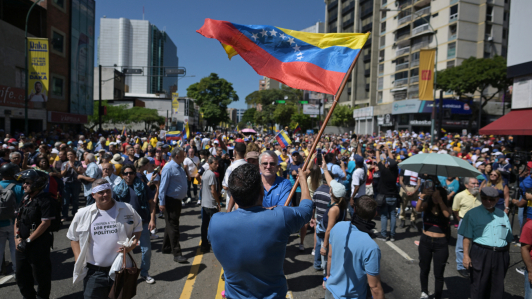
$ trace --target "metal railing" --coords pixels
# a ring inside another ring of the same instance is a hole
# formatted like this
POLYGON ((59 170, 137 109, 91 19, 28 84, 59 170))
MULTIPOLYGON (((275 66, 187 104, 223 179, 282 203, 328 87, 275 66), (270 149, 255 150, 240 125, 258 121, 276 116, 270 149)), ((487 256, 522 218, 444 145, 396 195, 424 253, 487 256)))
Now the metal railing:
POLYGON ((451 41, 456 39, 457 38, 457 34, 455 33, 451 35, 450 35, 448 39, 448 41, 451 41))
POLYGON ((400 19, 399 18, 398 24, 399 26, 407 22, 411 21, 412 17, 412 15, 409 15, 404 17, 400 19))
POLYGON ((396 50, 396 56, 398 56, 406 54, 410 52, 410 46, 406 47, 396 50))
POLYGON ((378 90, 382 90, 383 88, 383 80, 379 80, 384 78, 379 78, 378 83, 378 90))
POLYGON ((454 13, 456 14, 450 15, 449 22, 453 22, 457 21, 458 17, 458 13, 454 13))
POLYGON ((447 59, 455 58, 456 54, 456 48, 449 48, 447 52, 447 59))
POLYGON ((420 66, 419 65, 419 59, 417 60, 415 60, 411 62, 411 66, 410 67, 420 66))
POLYGON ((406 63, 403 63, 396 65, 396 71, 397 71, 408 68, 409 66, 409 62, 404 62, 406 63))
POLYGON ((394 87, 396 87, 408 84, 408 78, 404 78, 402 79, 396 79, 394 82, 394 87))
POLYGON ((410 83, 415 83, 419 82, 419 76, 414 76, 410 77, 410 83))
POLYGON ((395 41, 401 41, 407 39, 411 37, 411 33, 409 31, 408 33, 404 33, 400 35, 396 35, 395 41))
POLYGON ((424 8, 415 12, 414 14, 414 18, 418 18, 426 14, 429 14, 431 10, 431 8, 432 7, 428 6, 424 8))
POLYGON ((426 31, 429 31, 430 29, 430 27, 428 23, 427 23, 413 29, 412 31, 412 35, 416 35, 426 31))
POLYGON ((450 5, 452 5, 456 3, 458 3, 459 0, 451 0, 450 3, 450 5))
POLYGON ((381 76, 384 72, 384 64, 379 64, 378 71, 378 75, 381 76))
POLYGON ((420 49, 429 45, 429 42, 418 42, 420 43, 413 44, 412 47, 412 51, 415 51, 420 49))

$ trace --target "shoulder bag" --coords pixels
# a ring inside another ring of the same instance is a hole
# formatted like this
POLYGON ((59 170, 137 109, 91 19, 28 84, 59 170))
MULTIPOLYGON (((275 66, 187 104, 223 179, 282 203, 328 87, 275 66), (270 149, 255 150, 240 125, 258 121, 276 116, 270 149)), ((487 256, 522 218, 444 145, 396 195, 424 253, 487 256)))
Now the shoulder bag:
POLYGON ((136 263, 130 253, 126 254, 131 258, 133 265, 131 268, 126 268, 126 256, 127 255, 123 254, 123 259, 122 268, 118 271, 114 272, 116 273, 115 279, 113 285, 109 294, 109 299, 128 299, 132 298, 136 295, 137 281, 140 274, 140 270, 137 267, 136 263))

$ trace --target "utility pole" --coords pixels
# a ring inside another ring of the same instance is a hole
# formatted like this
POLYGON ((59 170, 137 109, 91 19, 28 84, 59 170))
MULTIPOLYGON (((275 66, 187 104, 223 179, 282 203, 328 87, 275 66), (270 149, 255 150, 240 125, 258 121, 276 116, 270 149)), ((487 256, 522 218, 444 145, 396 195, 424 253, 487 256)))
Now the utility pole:
POLYGON ((99 93, 98 112, 98 119, 99 127, 98 131, 101 132, 102 130, 102 66, 100 63, 99 68, 99 93))

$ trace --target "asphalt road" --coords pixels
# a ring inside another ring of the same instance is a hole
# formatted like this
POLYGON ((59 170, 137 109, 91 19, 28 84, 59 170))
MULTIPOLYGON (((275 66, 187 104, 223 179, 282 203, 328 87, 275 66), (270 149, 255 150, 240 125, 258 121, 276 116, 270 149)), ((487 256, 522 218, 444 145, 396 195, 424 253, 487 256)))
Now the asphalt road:
MULTIPOLYGON (((174 263, 172 255, 161 254, 162 238, 152 240, 152 255, 150 275, 155 278, 156 284, 149 285, 139 280, 136 298, 178 298, 182 299, 221 298, 220 293, 224 288, 224 283, 220 278, 222 270, 213 253, 201 254, 198 249, 200 238, 200 208, 192 203, 183 208, 181 219, 181 245, 185 256, 189 259, 187 264, 174 263)), ((381 267, 381 278, 386 298, 419 298, 420 292, 418 257, 417 247, 414 242, 419 239, 420 233, 398 228, 395 243, 376 241, 382 252, 381 267), (391 246, 397 247, 398 251, 391 246)), ((289 292, 286 298, 324 298, 321 273, 314 270, 311 252, 313 245, 313 238, 310 234, 305 240, 306 251, 300 252, 298 248, 299 238, 294 234, 286 250, 285 271, 288 281, 289 292)), ((74 260, 69 241, 66 237, 69 221, 55 236, 54 249, 51 254, 53 268, 51 298, 82 298, 82 284, 72 285, 72 275, 74 260)), ((469 281, 459 276, 456 270, 454 247, 456 240, 456 229, 453 228, 448 262, 445 272, 444 298, 461 299, 469 298, 469 281)), ((522 266, 519 247, 512 244, 510 253, 511 261, 505 281, 505 298, 524 298, 524 277, 515 271, 516 266, 522 266)), ((12 279, 0 286, 1 298, 21 298, 16 282, 12 279)), ((164 221, 159 218, 157 224, 159 231, 158 235, 162 237, 164 230, 164 221)), ((430 294, 434 292, 434 280, 432 274, 429 280, 430 294)), ((140 265, 140 250, 136 249, 134 254, 136 261, 140 265)), ((380 230, 380 221, 376 218, 376 229, 380 230)), ((9 261, 9 253, 5 257, 9 261)))

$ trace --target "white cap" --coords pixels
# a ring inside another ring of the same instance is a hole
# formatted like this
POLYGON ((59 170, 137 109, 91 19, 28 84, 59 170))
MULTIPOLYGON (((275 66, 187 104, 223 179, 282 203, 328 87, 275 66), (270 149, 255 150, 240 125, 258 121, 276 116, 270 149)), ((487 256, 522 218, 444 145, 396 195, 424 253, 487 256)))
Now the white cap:
POLYGON ((331 187, 333 195, 337 198, 340 198, 345 196, 346 194, 346 190, 344 185, 340 183, 335 180, 332 180, 330 183, 330 187, 331 187))

